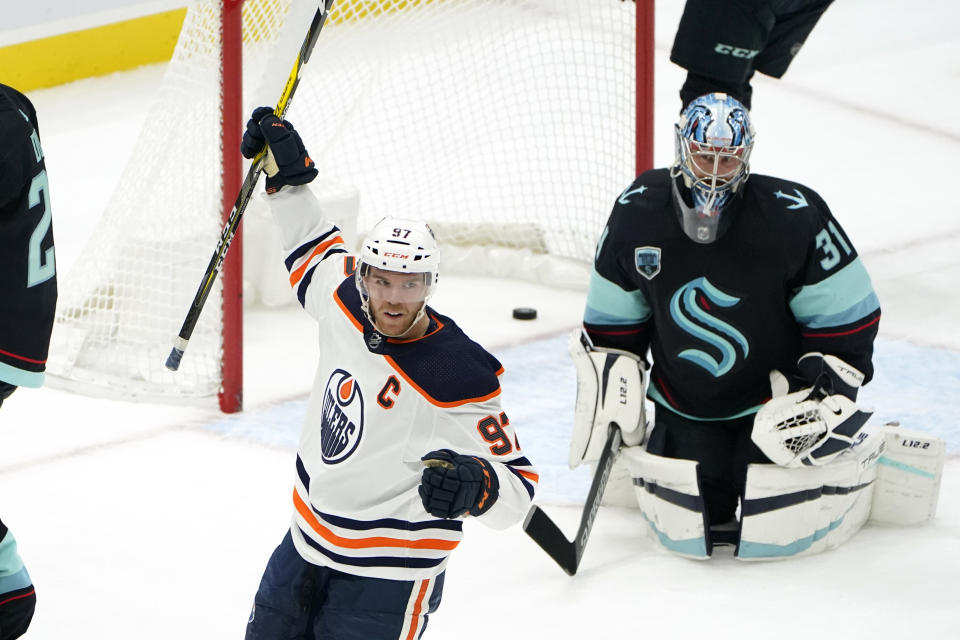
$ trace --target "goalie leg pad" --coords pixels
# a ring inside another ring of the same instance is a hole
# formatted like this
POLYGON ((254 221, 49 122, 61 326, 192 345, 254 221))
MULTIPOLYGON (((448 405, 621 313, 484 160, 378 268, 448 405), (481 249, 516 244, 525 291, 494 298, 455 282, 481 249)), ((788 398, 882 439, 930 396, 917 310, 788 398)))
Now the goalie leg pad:
POLYGON ((624 445, 631 446, 640 444, 645 434, 645 417, 644 406, 646 385, 645 364, 634 354, 616 349, 594 348, 582 329, 570 333, 568 345, 577 373, 577 394, 569 458, 569 468, 575 468, 582 463, 598 460, 603 449, 610 423, 615 423, 620 429, 624 445))
POLYGON ((885 425, 882 429, 885 441, 884 451, 878 462, 876 484, 870 522, 889 525, 918 525, 935 516, 945 455, 945 442, 939 438, 895 425, 885 425))
POLYGON ((869 426, 863 430, 857 443, 827 465, 793 468, 767 464, 751 464, 748 469, 745 497, 741 510, 741 533, 736 555, 740 560, 768 560, 815 554, 838 546, 852 537, 865 523, 870 513, 878 462, 883 449, 884 439, 878 427, 869 426))
POLYGON ((694 461, 661 457, 650 453, 640 446, 623 448, 620 456, 626 460, 631 472, 637 501, 651 538, 658 546, 672 553, 695 559, 707 559, 712 551, 707 534, 707 520, 701 495, 697 469, 699 464, 694 461))

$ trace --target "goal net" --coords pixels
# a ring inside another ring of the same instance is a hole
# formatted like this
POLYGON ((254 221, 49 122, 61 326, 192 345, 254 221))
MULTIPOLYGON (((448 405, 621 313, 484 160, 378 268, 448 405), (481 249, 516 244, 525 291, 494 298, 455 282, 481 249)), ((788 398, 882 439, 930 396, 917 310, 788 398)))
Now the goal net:
MULTIPOLYGON (((287 115, 301 134, 322 178, 312 188, 353 223, 359 235, 386 214, 427 219, 438 235, 445 270, 544 280, 558 286, 585 286, 594 245, 616 194, 635 177, 635 3, 618 0, 337 0, 319 38, 287 115)), ((202 398, 216 395, 223 386, 222 355, 239 345, 223 345, 222 282, 214 286, 178 372, 167 371, 163 364, 222 230, 222 197, 220 20, 223 0, 202 0, 190 5, 177 47, 120 182, 74 269, 63 275, 48 372, 52 383, 87 392, 138 398, 202 398)), ((246 0, 243 6, 243 114, 277 101, 317 4, 288 0, 246 0)), ((276 252, 256 245, 271 233, 251 233, 251 224, 267 230, 259 194, 244 215, 246 252, 251 260, 276 252)), ((245 303, 274 300, 259 266, 247 271, 261 280, 245 289, 245 303)))

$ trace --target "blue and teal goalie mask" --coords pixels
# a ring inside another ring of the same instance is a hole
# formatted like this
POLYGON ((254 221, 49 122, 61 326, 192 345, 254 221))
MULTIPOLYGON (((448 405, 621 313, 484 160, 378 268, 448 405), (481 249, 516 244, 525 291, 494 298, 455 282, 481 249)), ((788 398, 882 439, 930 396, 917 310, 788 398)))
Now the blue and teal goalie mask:
POLYGON ((729 215, 723 215, 749 176, 749 158, 754 144, 755 134, 747 109, 737 100, 723 93, 712 93, 693 100, 682 113, 675 127, 676 157, 671 172, 674 182, 675 200, 681 225, 686 235, 696 242, 704 244, 711 243, 718 239, 729 225, 729 215))

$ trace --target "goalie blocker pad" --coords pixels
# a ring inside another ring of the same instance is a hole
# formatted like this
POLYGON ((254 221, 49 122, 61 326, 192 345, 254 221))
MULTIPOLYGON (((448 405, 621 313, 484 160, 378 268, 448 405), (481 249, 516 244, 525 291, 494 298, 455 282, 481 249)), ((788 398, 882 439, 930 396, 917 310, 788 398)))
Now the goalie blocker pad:
POLYGON ((583 463, 598 460, 603 449, 609 425, 614 422, 620 430, 624 444, 628 446, 639 445, 642 441, 646 432, 644 403, 646 390, 646 365, 635 354, 622 350, 594 347, 585 332, 577 330, 569 334, 568 347, 577 372, 577 393, 568 464, 572 470, 583 463))
MULTIPOLYGON (((850 539, 866 522, 889 525, 919 525, 935 515, 946 445, 939 438, 893 425, 867 425, 855 445, 827 465, 793 468, 769 464, 749 466, 745 499, 741 506, 739 539, 735 555, 742 560, 772 560, 819 553, 836 547, 850 539)), ((651 538, 663 549, 689 558, 706 559, 712 552, 711 535, 703 509, 696 463, 688 460, 670 459, 650 454, 640 447, 629 447, 621 452, 631 469, 636 497, 651 538)))

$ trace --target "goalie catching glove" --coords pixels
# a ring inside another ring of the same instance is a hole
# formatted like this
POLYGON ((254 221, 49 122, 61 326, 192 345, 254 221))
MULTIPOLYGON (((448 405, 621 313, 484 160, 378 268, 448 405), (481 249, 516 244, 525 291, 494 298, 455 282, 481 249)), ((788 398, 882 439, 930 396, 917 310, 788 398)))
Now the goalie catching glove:
POLYGON ((266 188, 267 193, 274 193, 284 186, 305 184, 313 180, 319 173, 307 152, 300 136, 289 122, 279 119, 271 107, 258 107, 253 112, 247 123, 241 144, 241 153, 245 158, 252 159, 267 145, 267 154, 263 162, 263 169, 267 175, 266 188))
POLYGON ((857 392, 864 378, 862 373, 835 356, 809 352, 798 360, 798 367, 803 380, 811 386, 802 387, 776 370, 770 373, 772 397, 756 414, 751 438, 771 461, 782 466, 824 465, 858 442, 862 428, 872 414, 859 410, 855 402, 857 392))
POLYGON ((420 458, 426 466, 422 473, 419 493, 425 510, 433 516, 441 518, 454 518, 464 515, 479 516, 489 510, 497 501, 499 490, 499 479, 490 462, 479 457, 458 454, 448 448, 431 452, 420 458))

